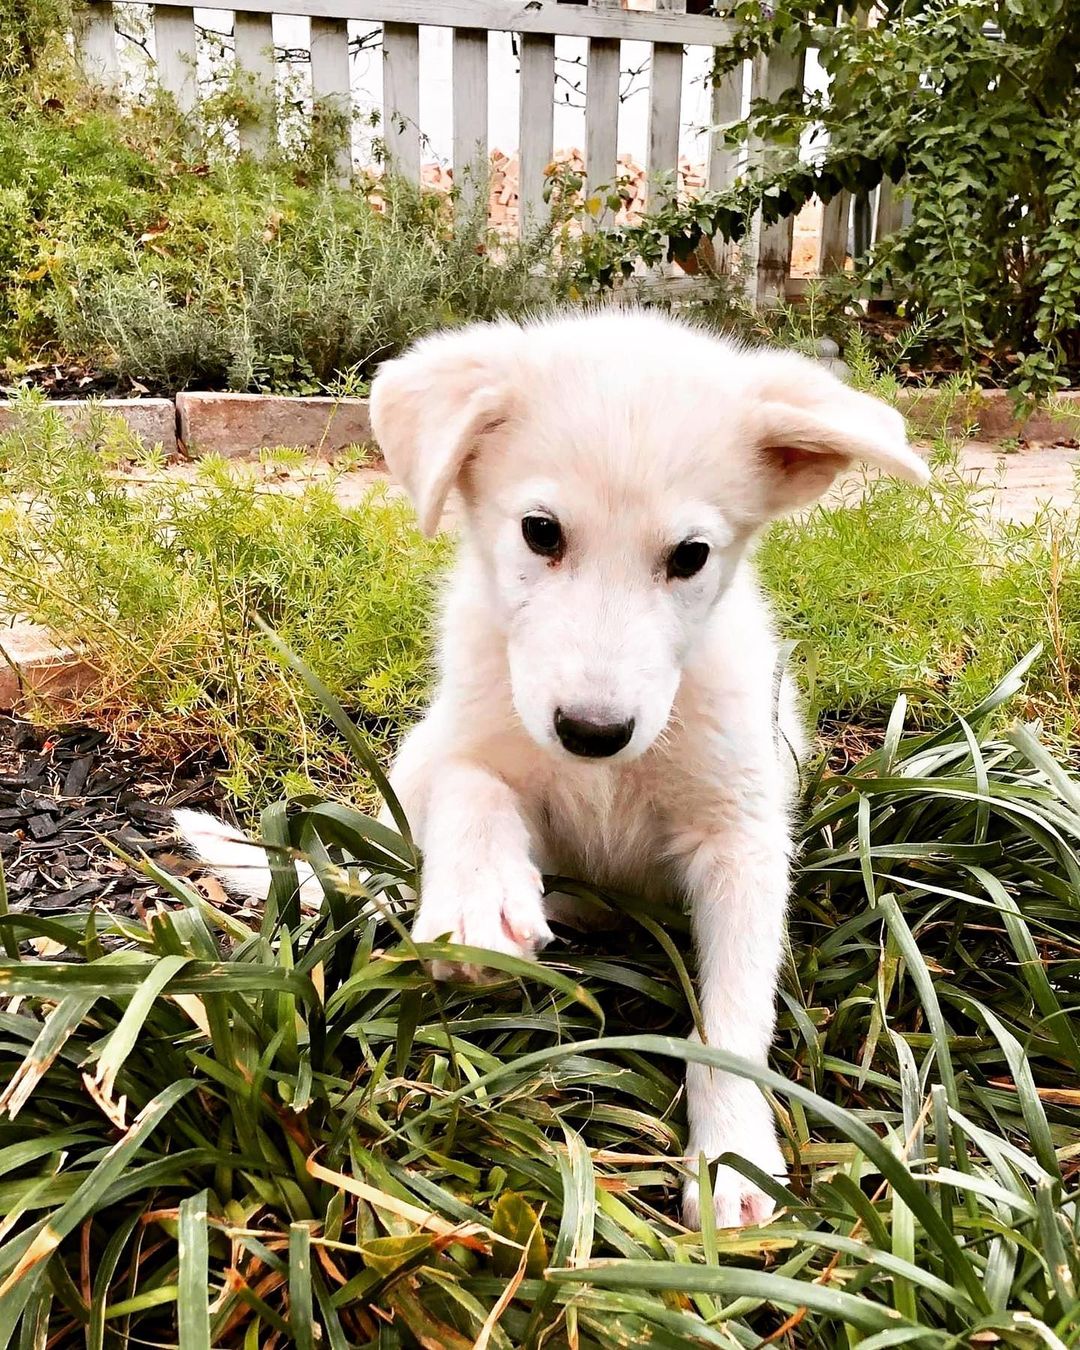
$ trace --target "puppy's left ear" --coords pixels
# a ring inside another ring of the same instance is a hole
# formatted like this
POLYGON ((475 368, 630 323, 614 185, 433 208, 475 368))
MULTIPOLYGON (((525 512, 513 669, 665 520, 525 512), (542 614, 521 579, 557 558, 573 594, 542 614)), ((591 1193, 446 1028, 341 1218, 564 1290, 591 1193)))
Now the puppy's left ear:
POLYGON ((389 468, 405 488, 415 508, 421 529, 430 537, 437 532, 449 494, 468 459, 505 424, 510 414, 512 383, 507 359, 521 330, 507 325, 480 325, 425 339, 401 358, 382 364, 372 385, 370 405, 372 429, 389 468))
POLYGON ((759 459, 766 516, 774 516, 808 504, 822 495, 841 472, 863 461, 893 476, 924 486, 931 479, 927 466, 908 445, 903 417, 883 401, 850 388, 813 360, 790 353, 759 352, 749 356, 755 371, 749 382, 753 400, 749 432, 759 459))

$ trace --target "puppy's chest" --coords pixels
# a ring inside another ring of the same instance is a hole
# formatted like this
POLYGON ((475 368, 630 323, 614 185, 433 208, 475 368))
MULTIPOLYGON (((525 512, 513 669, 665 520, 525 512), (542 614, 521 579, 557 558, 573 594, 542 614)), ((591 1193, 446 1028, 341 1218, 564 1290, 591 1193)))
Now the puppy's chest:
POLYGON ((657 802, 653 799, 652 784, 630 771, 612 775, 602 771, 551 780, 534 807, 532 824, 543 855, 543 870, 575 877, 597 885, 632 890, 640 894, 665 894, 671 891, 671 874, 665 858, 667 828, 657 802))

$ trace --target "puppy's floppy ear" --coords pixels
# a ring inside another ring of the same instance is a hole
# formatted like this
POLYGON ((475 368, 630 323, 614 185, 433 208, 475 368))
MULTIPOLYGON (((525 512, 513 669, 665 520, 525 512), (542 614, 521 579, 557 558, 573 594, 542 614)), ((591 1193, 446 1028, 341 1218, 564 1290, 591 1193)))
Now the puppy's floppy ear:
POLYGON ((521 331, 512 325, 479 325, 424 340, 402 357, 381 365, 373 383, 370 404, 372 429, 390 470, 405 488, 415 508, 421 529, 429 536, 436 534, 448 496, 467 460, 507 421, 511 410, 511 381, 507 357, 521 331))
POLYGON ((896 410, 875 397, 851 389, 816 362, 793 353, 761 352, 749 355, 752 373, 749 383, 753 402, 749 430, 763 473, 764 504, 766 515, 777 515, 807 504, 823 495, 838 474, 857 462, 865 462, 892 475, 920 485, 929 482, 929 469, 908 445, 903 418, 896 410))

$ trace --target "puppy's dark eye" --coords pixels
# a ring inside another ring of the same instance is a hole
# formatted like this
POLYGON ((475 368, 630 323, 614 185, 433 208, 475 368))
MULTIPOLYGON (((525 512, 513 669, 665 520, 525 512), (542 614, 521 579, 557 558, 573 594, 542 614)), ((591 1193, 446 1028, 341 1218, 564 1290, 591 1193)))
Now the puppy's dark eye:
POLYGON ((564 549, 564 537, 558 521, 547 515, 531 514, 522 518, 522 532, 525 542, 533 552, 546 557, 559 557, 564 549))
POLYGON ((698 573, 704 567, 709 555, 710 549, 706 542, 698 540, 688 540, 677 545, 668 556, 667 565, 667 575, 669 579, 687 579, 698 573))

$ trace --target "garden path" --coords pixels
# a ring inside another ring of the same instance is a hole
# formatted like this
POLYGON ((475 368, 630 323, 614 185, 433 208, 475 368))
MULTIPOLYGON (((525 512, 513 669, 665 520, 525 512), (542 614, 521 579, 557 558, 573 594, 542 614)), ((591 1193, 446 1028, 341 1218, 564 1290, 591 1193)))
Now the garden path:
MULTIPOLYGON (((1044 504, 1060 510, 1078 508, 1077 485, 1080 468, 1080 447, 1032 445, 1017 449, 1005 449, 1001 444, 969 442, 958 453, 963 474, 983 484, 990 494, 993 513, 1001 519, 1021 523, 1031 522, 1044 504)), ((250 462, 250 471, 260 476, 268 492, 298 492, 311 481, 326 481, 335 471, 324 461, 308 460, 298 467, 280 468, 272 464, 250 462)), ((335 474, 335 494, 343 506, 359 505, 374 484, 384 484, 395 494, 400 492, 380 466, 343 470, 335 474)), ((161 471, 166 477, 189 481, 197 475, 196 465, 183 462, 161 471)), ((136 485, 140 480, 136 474, 131 478, 136 485)))
POLYGON ((1001 445, 972 442, 964 446, 959 455, 963 471, 986 485, 992 492, 995 513, 1004 519, 1026 524, 1035 518, 1042 506, 1049 505, 1059 510, 1074 510, 1078 508, 1078 472, 1080 468, 1080 449, 1074 447, 1037 445, 1015 450, 1005 450, 1001 445))

